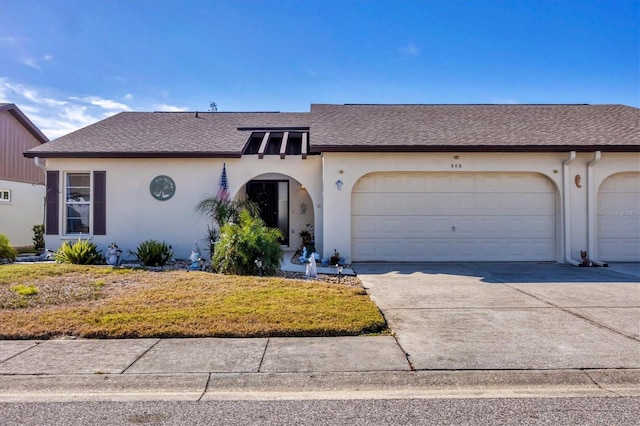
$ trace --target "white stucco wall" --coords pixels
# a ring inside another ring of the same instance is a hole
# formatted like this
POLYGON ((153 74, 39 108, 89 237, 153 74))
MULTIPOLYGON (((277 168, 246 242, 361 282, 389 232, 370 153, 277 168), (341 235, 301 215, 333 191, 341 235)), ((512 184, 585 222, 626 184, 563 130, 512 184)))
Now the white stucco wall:
MULTIPOLYGON (((208 219, 195 212, 194 207, 206 194, 215 196, 224 161, 226 165, 231 196, 244 195, 245 183, 259 176, 277 172, 283 177, 290 177, 291 209, 291 226, 298 234, 300 223, 306 223, 308 217, 315 217, 316 223, 322 220, 321 201, 314 201, 321 199, 321 160, 319 156, 311 156, 304 160, 299 157, 288 157, 284 159, 268 156, 261 160, 254 156, 237 159, 46 159, 47 170, 60 170, 60 189, 64 188, 64 172, 92 172, 98 170, 106 171, 107 234, 103 236, 92 236, 93 240, 104 253, 111 242, 116 242, 120 248, 126 251, 135 249, 145 239, 163 240, 172 245, 177 258, 187 258, 196 239, 202 251, 206 251, 205 241, 208 219), (149 191, 150 180, 159 175, 171 176, 177 186, 175 194, 170 200, 158 201, 152 197, 149 191), (314 203, 304 217, 299 217, 298 207, 303 196, 300 192, 300 183, 305 186, 314 203)), ((66 239, 74 239, 78 236, 46 236, 47 248, 55 250, 66 239)), ((64 216, 61 209, 60 230, 64 230, 63 222, 64 216)), ((292 244, 297 241, 294 234, 292 244)))
MULTIPOLYGON (((123 249, 135 249, 140 242, 152 238, 172 244, 177 258, 188 258, 194 241, 198 239, 201 249, 205 249, 207 219, 196 214, 193 208, 204 195, 216 193, 223 162, 226 162, 231 196, 243 196, 246 182, 254 179, 289 179, 290 207, 290 247, 295 248, 300 244, 298 233, 308 223, 314 223, 317 251, 327 258, 335 248, 349 259, 351 255, 351 199, 353 187, 361 177, 373 172, 529 172, 544 175, 557 189, 556 239, 557 262, 579 261, 580 250, 588 250, 593 258, 597 258, 595 209, 598 188, 609 176, 624 172, 640 172, 640 153, 602 153, 599 160, 594 152, 577 153, 573 159, 570 152, 552 153, 452 153, 326 153, 321 156, 310 156, 303 160, 299 155, 281 159, 277 156, 265 156, 262 160, 254 156, 231 159, 46 159, 47 170, 60 170, 61 188, 64 172, 105 170, 107 174, 107 235, 92 237, 103 251, 113 240, 123 249), (149 183, 157 175, 168 175, 176 182, 176 195, 168 201, 157 201, 149 194, 149 183), (306 203, 307 211, 304 215, 300 210, 301 203, 306 203), (339 179, 343 183, 340 192, 335 184, 339 179), (579 174, 579 186, 575 183, 579 174)), ((47 248, 55 249, 62 243, 59 236, 46 236, 47 248)), ((63 229, 63 217, 61 213, 59 229, 63 229)), ((27 228, 42 221, 41 216, 27 228)))
POLYGON ((33 245, 33 231, 32 229, 34 225, 43 223, 45 186, 41 185, 3 180, 0 180, 0 189, 11 191, 11 202, 0 202, 0 233, 5 234, 9 239, 11 244, 16 247, 33 245))
MULTIPOLYGON (((589 249, 589 235, 594 235, 596 223, 589 223, 590 200, 596 200, 597 188, 604 179, 613 174, 626 171, 640 171, 640 153, 603 153, 600 160, 591 166, 595 153, 577 153, 572 161, 567 164, 565 176, 563 163, 571 158, 571 153, 452 153, 324 153, 323 158, 323 179, 325 183, 324 202, 326 208, 324 214, 324 232, 323 241, 326 255, 335 248, 343 255, 351 256, 351 195, 353 187, 360 178, 369 173, 384 171, 403 172, 427 172, 431 171, 459 173, 470 172, 531 172, 545 175, 556 187, 558 192, 557 215, 557 262, 563 262, 568 259, 580 260, 580 250, 589 249), (565 187, 568 188, 568 204, 564 204, 565 187), (575 182, 575 175, 580 175, 580 189, 575 182), (593 178, 590 186, 588 176, 590 167, 593 178), (338 190, 335 183, 342 180, 342 189, 338 190), (592 187, 592 194, 587 193, 592 187)), ((595 252, 595 247, 591 247, 590 251, 595 252)))

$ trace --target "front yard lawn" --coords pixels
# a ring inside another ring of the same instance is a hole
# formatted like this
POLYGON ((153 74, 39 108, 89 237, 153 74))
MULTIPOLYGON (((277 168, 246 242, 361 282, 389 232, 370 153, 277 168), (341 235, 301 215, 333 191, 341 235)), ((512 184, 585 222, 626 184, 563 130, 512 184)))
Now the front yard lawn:
POLYGON ((354 335, 384 331, 386 325, 381 313, 362 288, 322 282, 272 277, 252 277, 219 275, 202 272, 170 271, 157 272, 96 266, 53 264, 11 264, 0 266, 0 339, 42 339, 70 336, 94 338, 170 337, 237 337, 354 335))

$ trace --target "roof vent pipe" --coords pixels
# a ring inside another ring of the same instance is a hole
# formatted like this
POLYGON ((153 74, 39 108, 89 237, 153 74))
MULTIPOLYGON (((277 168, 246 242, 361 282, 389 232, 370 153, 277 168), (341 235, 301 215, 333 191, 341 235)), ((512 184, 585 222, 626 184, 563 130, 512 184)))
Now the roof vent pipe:
POLYGON ((569 165, 576 157, 576 151, 571 151, 570 156, 567 160, 563 161, 563 195, 562 199, 563 213, 564 241, 565 255, 565 261, 574 266, 579 266, 580 262, 574 260, 571 256, 571 240, 570 217, 570 196, 569 165))
POLYGON ((198 118, 198 111, 195 111, 195 118, 198 118))

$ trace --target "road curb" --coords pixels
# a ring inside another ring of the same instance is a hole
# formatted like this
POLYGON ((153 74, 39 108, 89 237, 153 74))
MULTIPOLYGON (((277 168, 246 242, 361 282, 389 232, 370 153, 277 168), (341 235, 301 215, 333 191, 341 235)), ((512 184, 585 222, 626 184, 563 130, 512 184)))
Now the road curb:
POLYGON ((184 401, 217 400, 285 400, 308 399, 408 399, 435 398, 513 398, 536 397, 623 397, 640 396, 640 370, 498 370, 338 373, 227 373, 161 374, 55 375, 0 375, 0 402, 57 401, 179 400, 184 401))

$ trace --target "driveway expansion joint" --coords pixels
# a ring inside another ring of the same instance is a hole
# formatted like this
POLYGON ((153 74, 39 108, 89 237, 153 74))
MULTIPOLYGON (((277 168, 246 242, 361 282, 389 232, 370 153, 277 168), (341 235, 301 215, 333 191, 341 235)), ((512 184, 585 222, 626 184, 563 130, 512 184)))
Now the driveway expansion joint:
MULTIPOLYGON (((576 307, 564 307, 548 301, 538 296, 529 293, 521 289, 513 287, 507 283, 506 286, 514 289, 524 294, 534 298, 553 307, 578 318, 595 326, 614 333, 637 342, 640 342, 640 339, 612 327, 610 327, 595 321, 585 316, 571 310, 571 309, 576 307)), ((626 308, 634 308, 629 306, 628 306, 627 306, 621 308, 626 308)), ((616 308, 614 307, 610 307, 611 309, 616 308)))

